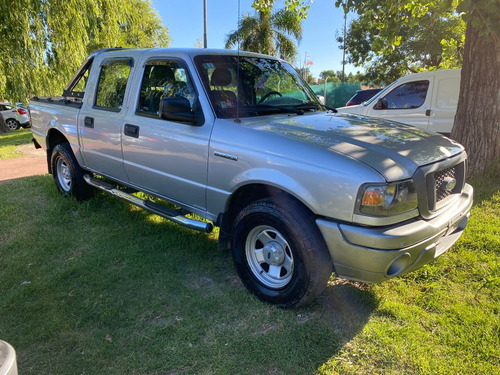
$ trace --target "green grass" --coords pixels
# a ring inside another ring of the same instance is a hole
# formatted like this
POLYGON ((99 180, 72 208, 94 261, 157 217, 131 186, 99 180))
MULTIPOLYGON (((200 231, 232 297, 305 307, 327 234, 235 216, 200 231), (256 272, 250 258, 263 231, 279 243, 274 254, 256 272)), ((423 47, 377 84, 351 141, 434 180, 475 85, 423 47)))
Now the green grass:
POLYGON ((458 243, 435 263, 409 275, 373 286, 332 280, 324 294, 311 306, 296 310, 284 310, 261 303, 246 291, 238 279, 229 254, 217 252, 216 235, 205 235, 177 226, 119 200, 99 194, 83 204, 60 197, 49 175, 21 179, 0 184, 0 338, 16 347, 20 374, 374 374, 496 374, 500 365, 500 293, 499 270, 500 236, 500 177, 494 176, 475 181, 477 199, 468 228, 458 243))
POLYGON ((21 145, 30 143, 32 138, 31 129, 27 129, 21 128, 22 129, 12 131, 8 133, 0 133, 0 160, 26 156, 22 153, 16 152, 16 148, 21 145))

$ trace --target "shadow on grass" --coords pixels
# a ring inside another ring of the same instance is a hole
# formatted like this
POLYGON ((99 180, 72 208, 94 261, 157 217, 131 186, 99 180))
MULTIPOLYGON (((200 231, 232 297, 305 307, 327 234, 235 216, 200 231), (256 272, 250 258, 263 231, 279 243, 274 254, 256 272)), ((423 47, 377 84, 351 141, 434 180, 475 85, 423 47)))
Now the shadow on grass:
POLYGON ((346 280, 338 279, 329 285, 319 298, 322 305, 331 317, 336 327, 343 331, 346 335, 342 341, 347 342, 361 330, 369 319, 373 311, 377 308, 378 304, 375 294, 371 291, 371 287, 367 284, 352 282, 346 280))

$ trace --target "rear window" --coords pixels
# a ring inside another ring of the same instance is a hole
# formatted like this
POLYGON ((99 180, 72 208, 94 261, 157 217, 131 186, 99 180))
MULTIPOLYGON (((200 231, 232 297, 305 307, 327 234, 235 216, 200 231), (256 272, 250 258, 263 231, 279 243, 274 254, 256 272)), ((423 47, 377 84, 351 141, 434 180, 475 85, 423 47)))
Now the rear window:
POLYGON ((109 110, 117 112, 121 110, 123 103, 127 84, 132 64, 130 59, 121 59, 119 60, 112 60, 104 62, 101 68, 95 101, 95 106, 101 109, 109 110))

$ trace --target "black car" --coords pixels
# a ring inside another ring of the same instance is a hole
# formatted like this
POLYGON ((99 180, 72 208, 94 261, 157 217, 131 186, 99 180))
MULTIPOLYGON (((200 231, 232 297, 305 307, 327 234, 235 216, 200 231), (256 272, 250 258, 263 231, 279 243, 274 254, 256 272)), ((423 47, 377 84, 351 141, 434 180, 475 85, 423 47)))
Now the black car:
POLYGON ((372 88, 374 89, 358 90, 356 93, 346 104, 346 106, 357 105, 362 103, 373 97, 376 94, 382 90, 381 88, 372 88))

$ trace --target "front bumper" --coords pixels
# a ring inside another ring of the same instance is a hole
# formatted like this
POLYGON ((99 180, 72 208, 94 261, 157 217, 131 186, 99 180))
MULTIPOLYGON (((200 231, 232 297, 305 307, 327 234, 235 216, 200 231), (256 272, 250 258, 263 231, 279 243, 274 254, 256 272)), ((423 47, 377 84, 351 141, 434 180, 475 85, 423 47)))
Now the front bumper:
POLYGON ((339 277, 370 283, 378 283, 393 277, 401 275, 421 267, 443 254, 458 240, 467 224, 473 200, 473 189, 470 185, 466 184, 460 197, 454 203, 438 216, 430 220, 417 219, 386 227, 367 227, 338 223, 323 219, 317 219, 316 222, 322 233, 331 254, 336 272, 339 277))

